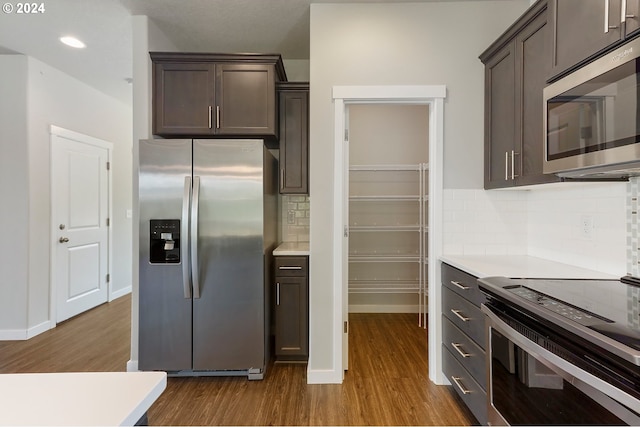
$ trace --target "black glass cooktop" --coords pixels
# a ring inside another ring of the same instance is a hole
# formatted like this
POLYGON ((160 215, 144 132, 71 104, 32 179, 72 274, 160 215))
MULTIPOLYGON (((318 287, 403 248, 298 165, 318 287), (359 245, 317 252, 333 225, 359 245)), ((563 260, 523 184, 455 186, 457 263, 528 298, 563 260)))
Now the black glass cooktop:
POLYGON ((478 280, 480 289, 490 296, 512 305, 516 305, 543 319, 547 320, 584 338, 605 349, 613 352, 637 365, 640 365, 640 287, 615 280, 553 279, 512 279, 501 277, 491 277, 478 280))

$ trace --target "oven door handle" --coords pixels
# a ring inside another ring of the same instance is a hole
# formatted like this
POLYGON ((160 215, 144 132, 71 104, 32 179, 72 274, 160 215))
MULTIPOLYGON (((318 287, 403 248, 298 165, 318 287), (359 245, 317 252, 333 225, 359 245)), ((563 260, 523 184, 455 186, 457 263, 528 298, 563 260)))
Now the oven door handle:
MULTIPOLYGON (((587 395, 630 425, 637 425, 637 415, 630 414, 628 408, 637 408, 639 402, 633 396, 590 374, 537 344, 516 331, 497 315, 490 307, 483 303, 480 310, 487 316, 487 334, 490 335, 489 327, 495 329, 506 338, 526 352, 534 356, 542 363, 587 395)), ((488 345, 490 350, 491 341, 489 336, 488 345)), ((487 360, 490 360, 490 353, 487 353, 487 360)))

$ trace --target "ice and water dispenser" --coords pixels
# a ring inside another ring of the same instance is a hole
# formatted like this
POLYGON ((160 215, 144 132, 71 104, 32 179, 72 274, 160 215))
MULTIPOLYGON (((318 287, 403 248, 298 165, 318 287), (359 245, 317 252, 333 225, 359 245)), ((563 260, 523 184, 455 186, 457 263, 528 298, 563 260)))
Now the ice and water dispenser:
POLYGON ((151 219, 150 224, 150 263, 155 264, 180 263, 180 220, 174 219, 165 219, 161 220, 151 219))

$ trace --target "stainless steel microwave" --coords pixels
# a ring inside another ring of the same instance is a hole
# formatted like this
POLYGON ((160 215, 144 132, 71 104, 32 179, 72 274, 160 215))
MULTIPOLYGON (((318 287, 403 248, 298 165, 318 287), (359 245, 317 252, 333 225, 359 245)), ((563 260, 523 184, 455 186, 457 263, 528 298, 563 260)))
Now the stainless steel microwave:
POLYGON ((543 92, 544 104, 544 173, 553 173, 561 177, 576 178, 617 178, 640 175, 640 38, 636 38, 546 87, 543 92))

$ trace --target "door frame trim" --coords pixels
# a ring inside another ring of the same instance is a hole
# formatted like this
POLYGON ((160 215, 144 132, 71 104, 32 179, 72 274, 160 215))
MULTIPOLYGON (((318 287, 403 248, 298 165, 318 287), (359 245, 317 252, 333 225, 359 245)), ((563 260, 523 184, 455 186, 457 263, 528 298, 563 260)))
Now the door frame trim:
POLYGON ((442 254, 442 235, 444 121, 444 100, 446 96, 446 85, 427 85, 425 86, 333 86, 334 116, 334 140, 333 233, 333 366, 333 370, 324 374, 321 379, 327 382, 341 383, 344 377, 343 356, 343 310, 344 299, 343 294, 347 285, 343 283, 343 258, 347 255, 342 253, 343 230, 345 225, 342 220, 345 201, 344 186, 344 162, 343 148, 346 125, 345 111, 349 104, 363 103, 372 104, 429 104, 429 196, 428 215, 429 221, 428 248, 429 259, 436 260, 428 263, 428 283, 434 284, 428 287, 428 322, 430 326, 428 335, 429 359, 429 378, 437 384, 443 383, 440 349, 441 337, 439 317, 441 313, 441 296, 439 284, 439 266, 437 261, 442 254))
MULTIPOLYGON (((55 227, 53 210, 54 206, 53 171, 53 152, 54 136, 72 140, 97 147, 102 148, 107 150, 107 159, 111 166, 110 170, 113 170, 113 143, 54 125, 50 125, 50 150, 51 154, 50 159, 50 199, 49 203, 50 211, 50 269, 49 273, 50 281, 50 291, 49 295, 50 309, 50 316, 49 316, 51 328, 57 326, 57 310, 56 285, 55 278, 57 273, 55 262, 55 256, 56 244, 52 236, 56 234, 55 227)), ((108 252, 107 253, 107 274, 112 275, 111 263, 113 258, 112 250, 113 234, 113 192, 112 173, 107 173, 107 180, 108 191, 107 198, 108 208, 107 208, 110 224, 108 228, 107 239, 108 252)), ((113 290, 111 279, 107 284, 107 301, 111 301, 115 298, 112 297, 113 290)))

